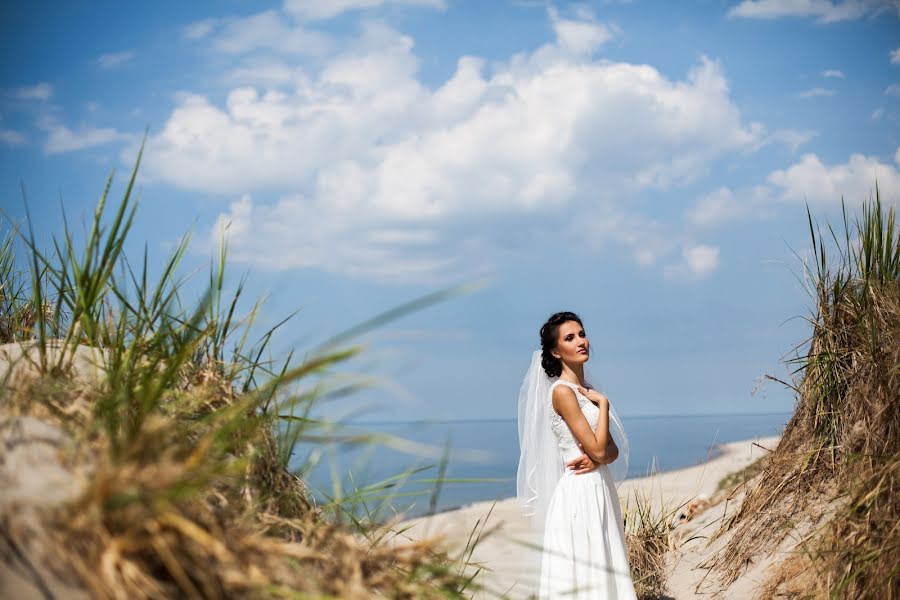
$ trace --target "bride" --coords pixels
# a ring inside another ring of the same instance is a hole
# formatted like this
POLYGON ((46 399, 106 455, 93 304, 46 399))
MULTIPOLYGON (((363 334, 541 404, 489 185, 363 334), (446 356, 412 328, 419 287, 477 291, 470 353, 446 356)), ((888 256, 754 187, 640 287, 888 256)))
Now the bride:
POLYGON ((590 345, 580 318, 570 311, 553 314, 540 329, 541 351, 535 351, 520 392, 518 411, 518 422, 521 453, 517 476, 517 495, 542 547, 540 563, 540 599, 636 600, 626 551, 624 528, 619 499, 609 465, 618 459, 617 479, 623 479, 627 471, 627 438, 616 413, 605 396, 594 389, 585 379, 584 366, 590 355, 590 345), (611 426, 620 439, 618 446, 610 432, 611 426))

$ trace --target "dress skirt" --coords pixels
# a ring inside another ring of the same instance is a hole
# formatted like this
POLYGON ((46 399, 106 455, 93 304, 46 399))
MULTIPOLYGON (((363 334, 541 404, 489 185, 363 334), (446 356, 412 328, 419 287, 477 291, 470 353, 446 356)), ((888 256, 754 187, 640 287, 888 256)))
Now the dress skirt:
POLYGON ((613 479, 606 465, 600 465, 593 472, 577 475, 568 468, 558 482, 548 508, 544 529, 539 599, 544 600, 637 600, 630 573, 620 503, 613 479))

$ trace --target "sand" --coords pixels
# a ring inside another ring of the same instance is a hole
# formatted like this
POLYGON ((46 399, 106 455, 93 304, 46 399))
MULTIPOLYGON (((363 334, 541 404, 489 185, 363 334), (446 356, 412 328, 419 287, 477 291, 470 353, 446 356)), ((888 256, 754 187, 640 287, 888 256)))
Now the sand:
MULTIPOLYGON (((536 566, 539 551, 530 546, 528 521, 521 516, 517 499, 510 498, 493 502, 479 502, 451 511, 405 521, 395 527, 402 537, 421 539, 437 535, 443 537, 444 547, 454 556, 467 555, 471 537, 482 536, 472 552, 469 562, 482 567, 474 579, 482 589, 474 594, 475 599, 507 597, 513 599, 529 598, 534 594, 539 575, 536 566)), ((699 465, 622 482, 617 489, 623 504, 638 490, 648 494, 655 504, 662 502, 667 506, 685 505, 694 498, 713 495, 721 479, 756 460, 777 444, 778 437, 765 437, 724 444, 719 447, 721 454, 699 465)), ((681 599, 698 597, 693 589, 704 574, 695 568, 702 558, 702 551, 695 549, 690 553, 671 553, 670 598, 681 599)), ((701 522, 703 526, 710 527, 710 514, 701 522)), ((692 522, 689 527, 694 530, 697 525, 692 522)))

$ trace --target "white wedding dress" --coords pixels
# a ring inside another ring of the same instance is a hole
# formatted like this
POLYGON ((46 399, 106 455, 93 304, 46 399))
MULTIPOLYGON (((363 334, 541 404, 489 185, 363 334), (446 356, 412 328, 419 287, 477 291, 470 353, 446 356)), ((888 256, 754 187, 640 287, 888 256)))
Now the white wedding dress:
MULTIPOLYGON (((543 600, 637 600, 630 573, 619 497, 607 465, 600 465, 590 473, 576 474, 570 469, 566 469, 556 486, 548 507, 544 528, 539 597, 543 600)), ((558 441, 558 448, 564 463, 583 454, 563 418, 554 411, 551 404, 550 414, 551 428, 558 441)), ((562 380, 553 382, 547 402, 552 402, 552 389, 557 385, 567 385, 573 389, 582 412, 594 430, 600 409, 578 391, 578 385, 562 380)))

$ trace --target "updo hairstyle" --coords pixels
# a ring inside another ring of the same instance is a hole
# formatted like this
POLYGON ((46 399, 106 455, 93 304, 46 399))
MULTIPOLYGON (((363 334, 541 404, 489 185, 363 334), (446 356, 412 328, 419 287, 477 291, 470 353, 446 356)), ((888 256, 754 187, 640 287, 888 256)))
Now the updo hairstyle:
POLYGON ((570 321, 574 321, 583 327, 583 323, 578 315, 572 312, 559 312, 550 316, 546 323, 541 327, 540 332, 542 355, 542 367, 550 378, 559 377, 562 371, 562 365, 561 360, 553 356, 551 352, 556 348, 558 339, 559 327, 564 323, 570 321))

